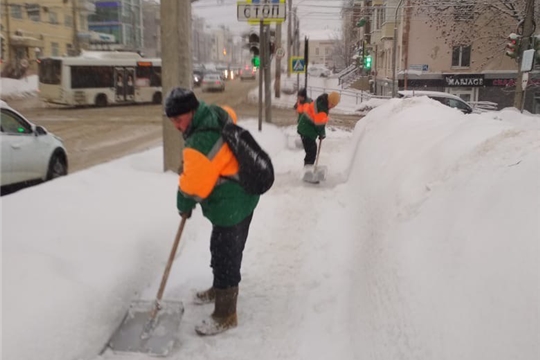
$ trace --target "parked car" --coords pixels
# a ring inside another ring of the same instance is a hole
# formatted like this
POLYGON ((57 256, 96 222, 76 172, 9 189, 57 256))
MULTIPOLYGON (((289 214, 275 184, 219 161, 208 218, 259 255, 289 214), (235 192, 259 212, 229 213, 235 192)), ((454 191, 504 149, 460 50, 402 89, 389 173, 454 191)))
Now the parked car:
POLYGON ((407 98, 421 96, 426 96, 443 104, 450 107, 455 108, 461 111, 466 114, 469 114, 473 112, 473 110, 471 106, 458 96, 449 93, 433 91, 427 91, 405 90, 399 90, 398 94, 400 98, 407 98))
POLYGON ((207 73, 209 74, 205 74, 201 84, 201 87, 203 92, 210 91, 224 91, 225 89, 225 83, 222 77, 219 73, 207 73))
POLYGON ((240 80, 242 81, 246 79, 248 79, 255 80, 256 78, 257 69, 254 67, 247 65, 240 69, 240 80))
POLYGON ((319 77, 327 77, 331 75, 332 74, 331 70, 327 68, 323 65, 318 64, 314 64, 312 65, 308 65, 308 73, 310 76, 319 77))
POLYGON ((3 191, 6 186, 50 180, 68 174, 68 157, 62 139, 47 131, 44 127, 33 124, 3 101, 0 101, 1 167, 1 184, 3 191))

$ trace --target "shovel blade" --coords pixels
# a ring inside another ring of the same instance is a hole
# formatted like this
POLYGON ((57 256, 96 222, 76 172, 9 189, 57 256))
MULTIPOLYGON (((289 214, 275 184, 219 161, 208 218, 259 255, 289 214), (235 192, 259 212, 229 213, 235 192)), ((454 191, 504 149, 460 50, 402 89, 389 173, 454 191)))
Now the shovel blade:
POLYGON ((184 311, 183 303, 179 301, 160 301, 161 307, 156 316, 153 322, 150 322, 150 314, 155 305, 155 301, 137 301, 132 303, 122 323, 109 342, 109 347, 116 353, 142 353, 154 356, 168 356, 171 352, 178 339, 180 322, 184 311))
POLYGON ((327 170, 326 166, 318 166, 316 169, 312 168, 309 169, 304 172, 303 181, 310 183, 317 184, 326 179, 326 174, 327 170))

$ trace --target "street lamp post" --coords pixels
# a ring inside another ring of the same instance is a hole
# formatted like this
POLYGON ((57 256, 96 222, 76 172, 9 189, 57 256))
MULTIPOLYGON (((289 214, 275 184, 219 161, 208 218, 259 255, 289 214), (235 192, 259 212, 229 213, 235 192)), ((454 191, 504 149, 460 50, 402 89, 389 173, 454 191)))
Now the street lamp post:
POLYGON ((396 79, 397 56, 397 20, 398 12, 404 0, 400 0, 396 8, 395 13, 394 31, 393 36, 393 50, 392 69, 393 67, 392 74, 392 97, 396 97, 397 92, 396 79))

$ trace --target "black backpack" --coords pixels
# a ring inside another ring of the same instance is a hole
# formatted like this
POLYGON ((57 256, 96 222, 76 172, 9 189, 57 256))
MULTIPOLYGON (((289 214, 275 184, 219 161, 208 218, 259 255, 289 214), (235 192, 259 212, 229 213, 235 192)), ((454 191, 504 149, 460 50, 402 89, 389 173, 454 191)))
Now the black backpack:
POLYGON ((246 192, 253 195, 261 195, 271 188, 274 182, 274 168, 270 157, 258 144, 249 131, 233 123, 228 114, 225 110, 219 108, 218 112, 220 120, 223 125, 221 135, 237 159, 239 166, 238 178, 233 180, 237 181, 246 192))

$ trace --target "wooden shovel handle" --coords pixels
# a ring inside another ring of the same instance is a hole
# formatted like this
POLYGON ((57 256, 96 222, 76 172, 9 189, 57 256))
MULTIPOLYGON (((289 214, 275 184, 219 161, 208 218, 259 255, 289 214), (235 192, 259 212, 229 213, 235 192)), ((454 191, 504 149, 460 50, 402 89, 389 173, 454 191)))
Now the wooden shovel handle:
POLYGON ((322 140, 323 139, 319 138, 319 145, 318 147, 316 159, 313 171, 315 175, 316 172, 319 159, 319 157, 322 145, 322 140))
POLYGON ((151 319, 155 318, 160 306, 160 302, 162 298, 169 275, 180 241, 180 240, 187 218, 184 214, 182 217, 169 257, 160 285, 156 298, 156 302, 153 310, 150 317, 151 319))

